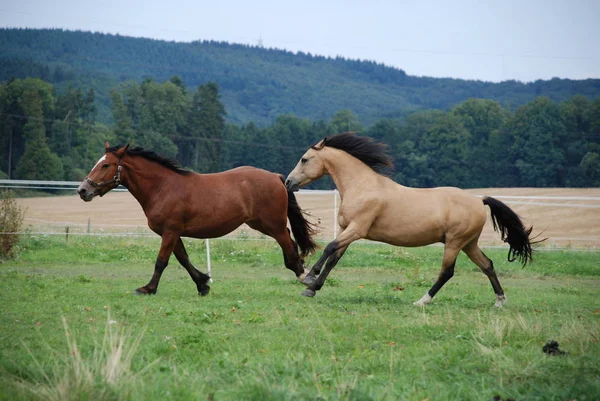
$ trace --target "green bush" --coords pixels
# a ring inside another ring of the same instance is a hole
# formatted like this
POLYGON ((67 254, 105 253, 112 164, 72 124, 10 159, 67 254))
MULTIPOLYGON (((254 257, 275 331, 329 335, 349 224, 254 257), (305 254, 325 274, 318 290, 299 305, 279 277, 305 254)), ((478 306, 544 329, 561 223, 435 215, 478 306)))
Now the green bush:
POLYGON ((5 190, 0 193, 0 258, 8 258, 14 256, 15 245, 19 242, 19 232, 21 232, 25 213, 23 208, 17 204, 13 191, 5 190))

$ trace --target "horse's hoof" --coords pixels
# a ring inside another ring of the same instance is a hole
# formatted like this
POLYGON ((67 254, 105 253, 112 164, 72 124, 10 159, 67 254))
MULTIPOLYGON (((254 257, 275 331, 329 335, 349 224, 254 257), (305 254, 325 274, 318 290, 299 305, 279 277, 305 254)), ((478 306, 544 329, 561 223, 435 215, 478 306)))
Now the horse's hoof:
POLYGON ((496 301, 494 305, 497 308, 503 308, 506 301, 507 300, 505 295, 497 295, 496 297, 496 301))
POLYGON ((309 297, 314 297, 316 294, 315 290, 307 289, 301 293, 302 296, 309 297))
POLYGON ((150 292, 145 288, 143 287, 139 287, 141 288, 137 288, 134 292, 134 295, 153 295, 157 292, 150 292))
POLYGON ((203 297, 209 294, 210 290, 210 286, 206 286, 200 289, 199 288, 198 294, 203 297))
POLYGON ((311 275, 307 275, 301 282, 303 284, 308 286, 309 285, 313 284, 315 281, 315 277, 311 275))
POLYGON ((413 305, 418 306, 424 307, 425 306, 431 302, 432 298, 427 292, 422 298, 415 302, 413 302, 413 305))

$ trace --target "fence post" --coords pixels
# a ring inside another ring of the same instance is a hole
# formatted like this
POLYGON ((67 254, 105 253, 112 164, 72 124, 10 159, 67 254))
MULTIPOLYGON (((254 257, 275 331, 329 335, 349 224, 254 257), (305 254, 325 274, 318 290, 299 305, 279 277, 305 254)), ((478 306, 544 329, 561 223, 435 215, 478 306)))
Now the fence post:
POLYGON ((89 218, 88 217, 87 233, 90 234, 91 230, 91 219, 89 218))
POLYGON ((208 238, 206 239, 205 240, 206 247, 207 267, 207 273, 209 276, 210 277, 209 282, 211 283, 213 282, 212 277, 211 265, 210 248, 210 243, 208 238))
POLYGON ((334 224, 333 230, 334 234, 333 239, 337 238, 338 221, 337 222, 338 217, 338 213, 337 196, 338 192, 337 189, 333 189, 334 199, 334 220, 333 218, 334 224))
POLYGON ((66 241, 68 244, 69 230, 69 226, 66 226, 65 229, 65 233, 66 241))

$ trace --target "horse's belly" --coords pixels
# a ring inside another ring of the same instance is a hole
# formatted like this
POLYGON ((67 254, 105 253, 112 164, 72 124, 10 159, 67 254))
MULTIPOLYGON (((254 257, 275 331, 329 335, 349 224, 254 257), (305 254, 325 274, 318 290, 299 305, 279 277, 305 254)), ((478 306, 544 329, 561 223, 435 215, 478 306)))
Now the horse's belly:
POLYGON ((430 224, 429 226, 423 225, 410 226, 398 225, 391 227, 388 225, 381 227, 375 226, 370 229, 366 238, 371 240, 388 243, 392 245, 408 247, 415 247, 427 245, 443 241, 444 234, 443 229, 436 224, 430 224))
POLYGON ((220 237, 226 235, 230 233, 246 222, 242 219, 235 219, 237 220, 232 220, 218 224, 213 225, 201 224, 197 225, 190 224, 186 226, 182 233, 182 236, 198 238, 215 238, 220 237))
POLYGON ((409 236, 403 235, 390 236, 389 234, 381 235, 375 234, 369 234, 366 238, 370 240, 387 243, 393 245, 397 246, 410 247, 416 247, 423 246, 431 244, 438 242, 442 242, 443 239, 442 236, 435 234, 427 234, 413 235, 409 236))

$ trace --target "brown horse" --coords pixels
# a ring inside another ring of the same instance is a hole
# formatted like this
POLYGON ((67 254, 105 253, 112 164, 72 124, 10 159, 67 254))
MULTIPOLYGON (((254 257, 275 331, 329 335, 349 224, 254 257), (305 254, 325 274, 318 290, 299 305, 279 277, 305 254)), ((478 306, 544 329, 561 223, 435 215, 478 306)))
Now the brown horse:
POLYGON ((428 304, 442 286, 453 276, 457 255, 461 250, 488 276, 496 296, 495 306, 502 307, 506 298, 493 267, 493 263, 477 245, 486 219, 485 205, 490 207, 494 229, 500 231, 503 240, 509 244, 509 262, 519 258, 524 265, 532 259, 531 228, 526 229, 517 215, 503 203, 491 197, 479 198, 457 188, 447 187, 424 189, 409 188, 398 184, 382 174, 383 170, 393 168, 392 160, 387 153, 387 146, 366 137, 359 137, 349 132, 322 139, 306 152, 286 180, 286 189, 293 191, 327 174, 331 176, 340 194, 339 224, 342 230, 335 240, 328 244, 322 255, 302 282, 308 287, 302 294, 311 297, 322 287, 328 275, 352 242, 362 238, 383 242, 398 246, 415 247, 440 242, 445 244, 441 273, 429 291, 415 304, 422 305, 428 304), (326 261, 325 269, 321 274, 321 268, 326 261))
POLYGON ((286 191, 282 176, 263 170, 246 166, 215 174, 199 174, 181 168, 174 162, 142 148, 112 147, 106 142, 106 151, 76 190, 85 202, 102 195, 121 184, 138 200, 147 218, 150 229, 163 238, 155 265, 154 273, 148 284, 135 290, 140 294, 155 294, 162 274, 172 253, 187 271, 196 285, 200 295, 208 295, 210 288, 208 284, 210 277, 193 267, 180 237, 211 238, 223 236, 245 223, 252 228, 274 238, 283 250, 285 266, 302 279, 305 271, 302 258, 315 250, 316 244, 312 238, 314 231, 312 225, 305 219, 293 193, 286 191), (287 225, 288 218, 297 243, 291 238, 287 225), (302 252, 299 256, 298 244, 302 252))

